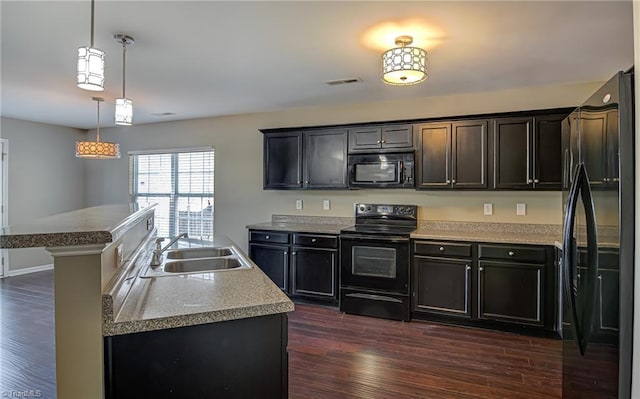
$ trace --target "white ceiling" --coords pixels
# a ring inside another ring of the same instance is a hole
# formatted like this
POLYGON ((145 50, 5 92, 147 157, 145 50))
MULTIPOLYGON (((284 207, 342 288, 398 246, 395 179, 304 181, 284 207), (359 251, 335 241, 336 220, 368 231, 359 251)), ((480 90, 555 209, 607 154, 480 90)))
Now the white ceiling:
MULTIPOLYGON (((115 32, 133 35, 135 43, 127 52, 127 96, 134 101, 134 124, 322 105, 433 96, 575 82, 602 81, 633 64, 632 1, 495 1, 414 1, 410 2, 344 1, 245 2, 241 1, 129 1, 95 0, 95 46, 106 52, 106 90, 98 94, 107 100, 102 107, 101 126, 113 126, 113 100, 122 94, 122 47, 111 38, 115 32), (412 33, 415 45, 428 49, 428 81, 411 87, 387 86, 380 81, 381 51, 392 46, 394 36, 412 33), (330 87, 324 81, 356 77, 363 79, 360 83, 330 87), (173 116, 154 115, 171 111, 173 116)), ((76 47, 90 45, 90 1, 0 1, 1 24, 1 116, 81 128, 96 127, 95 104, 89 98, 97 94, 75 87, 76 47)))

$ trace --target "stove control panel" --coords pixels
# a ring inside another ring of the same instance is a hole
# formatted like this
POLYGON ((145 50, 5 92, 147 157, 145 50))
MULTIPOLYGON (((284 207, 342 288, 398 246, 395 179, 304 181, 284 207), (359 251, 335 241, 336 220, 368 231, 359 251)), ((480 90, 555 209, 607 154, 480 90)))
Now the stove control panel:
POLYGON ((355 204, 356 217, 363 216, 403 216, 411 218, 415 218, 417 214, 417 206, 413 205, 399 205, 377 204, 355 204))

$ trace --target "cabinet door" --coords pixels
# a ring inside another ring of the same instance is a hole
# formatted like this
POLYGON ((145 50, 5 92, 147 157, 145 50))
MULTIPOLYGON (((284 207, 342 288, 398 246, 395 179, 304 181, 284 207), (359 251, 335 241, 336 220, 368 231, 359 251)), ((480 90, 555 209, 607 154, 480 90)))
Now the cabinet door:
POLYGON ((292 260, 291 269, 292 275, 291 294, 300 296, 321 297, 331 300, 336 300, 337 274, 337 250, 318 249, 294 247, 292 254, 292 260))
POLYGON ((471 318, 471 259, 436 258, 415 256, 413 268, 413 293, 412 303, 414 312, 442 314, 465 318, 471 318))
POLYGON ((480 189, 488 187, 487 180, 487 158, 488 120, 480 120, 478 121, 466 121, 453 123, 452 128, 452 156, 451 160, 452 170, 452 186, 455 188, 469 188, 480 189))
POLYGON ((494 187, 500 189, 529 189, 533 187, 532 166, 531 156, 532 152, 533 118, 503 118, 494 120, 494 187))
POLYGON ((610 185, 617 185, 619 181, 619 152, 618 121, 618 110, 607 111, 607 128, 606 161, 607 165, 606 182, 610 185))
POLYGON ((289 270, 289 261, 288 246, 267 245, 251 243, 249 245, 249 255, 252 261, 280 288, 287 293, 289 282, 288 278, 289 270))
POLYGON ((534 187, 538 189, 561 189, 562 182, 563 158, 562 133, 562 121, 565 115, 548 115, 535 118, 536 126, 534 136, 534 155, 533 159, 534 167, 534 187))
POLYGON ((349 129, 349 139, 348 137, 349 152, 368 151, 379 149, 381 148, 382 132, 380 127, 363 127, 361 128, 357 128, 349 129))
POLYGON ((414 145, 412 125, 397 125, 395 126, 386 126, 382 127, 381 139, 382 148, 395 149, 404 149, 408 150, 413 149, 414 145))
POLYGON ((451 158, 451 124, 447 123, 434 123, 430 124, 419 125, 416 127, 419 137, 419 150, 417 176, 417 189, 451 188, 451 182, 450 162, 451 158))
POLYGON ((480 261, 478 269, 478 318, 483 319, 529 325, 543 326, 544 321, 544 264, 513 263, 494 261, 480 261))
POLYGON ((304 155, 304 187, 308 189, 323 188, 347 188, 347 129, 333 129, 331 130, 310 131, 304 133, 305 150, 304 155))
POLYGON ((606 146, 607 116, 607 112, 593 112, 581 110, 580 115, 580 137, 579 141, 580 149, 580 161, 585 163, 591 187, 601 187, 605 185, 607 176, 606 165, 606 146))
POLYGON ((597 331, 601 334, 607 334, 617 336, 619 329, 619 274, 618 270, 599 270, 598 281, 597 314, 597 331))
POLYGON ((302 132, 294 132, 292 133, 269 133, 264 135, 263 174, 263 189, 294 189, 302 187, 302 132))

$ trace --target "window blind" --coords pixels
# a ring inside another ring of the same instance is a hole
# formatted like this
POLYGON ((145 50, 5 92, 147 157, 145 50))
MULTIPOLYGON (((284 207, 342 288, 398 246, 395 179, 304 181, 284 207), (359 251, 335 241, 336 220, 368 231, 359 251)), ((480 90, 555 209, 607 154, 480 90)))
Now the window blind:
POLYGON ((155 222, 159 237, 174 237, 181 233, 187 233, 193 239, 210 239, 213 235, 214 205, 214 149, 200 149, 195 151, 175 150, 164 152, 153 151, 148 153, 139 152, 129 153, 130 171, 130 192, 132 201, 141 205, 157 204, 155 222))

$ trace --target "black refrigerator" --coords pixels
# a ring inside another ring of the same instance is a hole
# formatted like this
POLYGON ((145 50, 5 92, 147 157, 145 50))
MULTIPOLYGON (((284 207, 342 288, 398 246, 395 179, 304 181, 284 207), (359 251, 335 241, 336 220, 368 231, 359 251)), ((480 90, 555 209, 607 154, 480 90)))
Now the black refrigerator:
POLYGON ((563 197, 564 213, 562 254, 560 258, 562 287, 563 399, 602 399, 631 397, 631 375, 633 326, 634 234, 635 181, 633 73, 632 69, 625 72, 619 72, 562 122, 563 158, 563 197))

